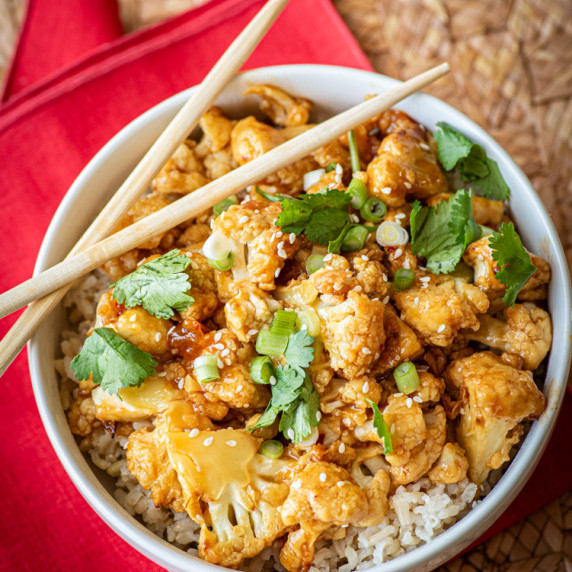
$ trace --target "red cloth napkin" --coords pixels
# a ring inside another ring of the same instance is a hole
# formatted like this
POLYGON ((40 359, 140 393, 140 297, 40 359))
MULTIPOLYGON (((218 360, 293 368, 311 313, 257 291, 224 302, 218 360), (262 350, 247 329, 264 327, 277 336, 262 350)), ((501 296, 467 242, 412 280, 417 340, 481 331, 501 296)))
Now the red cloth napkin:
MULTIPOLYGON (((2 187, 0 202, 0 292, 29 277, 41 240, 60 200, 75 177, 102 145, 128 122, 154 104, 200 80, 232 40, 263 4, 262 0, 214 0, 207 5, 151 29, 95 47, 97 40, 85 42, 83 34, 42 39, 42 26, 25 28, 18 51, 18 62, 13 66, 8 95, 14 95, 0 110, 0 147, 2 187), (58 73, 52 61, 35 60, 31 46, 55 44, 59 41, 75 41, 57 62, 65 67, 58 73), (25 81, 27 73, 40 83, 25 81), (27 86, 15 96, 18 87, 27 86)), ((25 356, 21 354, 2 379, 0 406, 0 456, 3 481, 0 493, 0 569, 15 571, 93 571, 111 568, 143 571, 160 570, 107 528, 80 496, 60 465, 45 434, 34 403, 25 356)), ((246 68, 285 63, 324 63, 371 69, 370 65, 328 0, 293 0, 251 58, 246 68)), ((506 513, 505 527, 572 486, 572 467, 557 463, 569 431, 572 407, 569 401, 550 448, 526 490, 506 513)), ((109 3, 77 1, 73 24, 81 21, 106 32, 96 37, 107 43, 114 32, 107 22, 109 3)), ((0 336, 5 334, 14 318, 0 321, 0 336)), ((58 34, 58 26, 51 27, 50 34, 58 34)), ((32 0, 38 10, 43 2, 32 0)))

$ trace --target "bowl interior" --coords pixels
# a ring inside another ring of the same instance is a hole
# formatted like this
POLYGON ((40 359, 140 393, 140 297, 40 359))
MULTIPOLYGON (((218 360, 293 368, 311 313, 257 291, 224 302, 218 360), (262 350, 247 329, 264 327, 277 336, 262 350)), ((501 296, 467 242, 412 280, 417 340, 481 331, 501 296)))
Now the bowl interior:
MULTIPOLYGON (((549 302, 555 336, 558 341, 551 351, 544 390, 548 405, 539 422, 535 423, 511 465, 489 495, 463 519, 433 541, 374 569, 383 571, 428 570, 446 561, 479 537, 502 512, 520 491, 539 459, 551 433, 564 395, 568 373, 570 337, 570 291, 568 271, 560 242, 548 215, 526 178, 502 148, 481 129, 455 109, 428 95, 418 93, 397 105, 432 130, 438 121, 446 121, 483 146, 491 158, 497 161, 504 177, 512 191, 510 207, 526 246, 547 259, 552 267, 549 302)), ((29 359, 34 391, 44 425, 57 455, 80 492, 107 524, 143 554, 170 570, 195 570, 221 569, 187 555, 156 536, 128 514, 111 496, 113 483, 100 472, 96 473, 80 452, 70 431, 59 398, 53 362, 59 355, 59 333, 66 323, 61 304, 38 330, 29 346, 29 359)), ((190 94, 189 90, 168 99, 131 123, 108 143, 89 164, 70 189, 56 213, 43 242, 36 266, 36 273, 61 261, 111 195, 119 186, 190 94)), ((231 83, 216 103, 233 116, 242 116, 256 109, 254 97, 239 95, 252 83, 275 83, 291 93, 311 99, 316 104, 312 121, 318 121, 358 103, 368 94, 379 93, 395 85, 397 81, 373 73, 331 66, 299 65, 264 68, 241 74, 231 83)))

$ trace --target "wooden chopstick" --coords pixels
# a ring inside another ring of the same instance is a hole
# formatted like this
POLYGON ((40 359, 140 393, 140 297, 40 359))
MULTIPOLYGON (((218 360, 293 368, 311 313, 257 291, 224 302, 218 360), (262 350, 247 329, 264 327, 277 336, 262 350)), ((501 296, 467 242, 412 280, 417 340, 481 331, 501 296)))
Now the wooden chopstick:
POLYGON ((40 297, 60 288, 101 265, 105 262, 132 249, 152 236, 160 234, 208 209, 218 202, 259 181, 289 164, 306 156, 323 145, 392 106, 446 74, 450 69, 448 63, 443 63, 395 87, 388 91, 337 115, 273 149, 261 156, 200 188, 80 253, 52 267, 0 296, 0 317, 5 315, 40 297))
MULTIPOLYGON (((207 75, 201 84, 177 114, 70 252, 66 260, 106 237, 112 232, 134 202, 148 187, 153 179, 179 146, 193 130, 201 117, 212 104, 230 80, 234 77, 287 4, 289 0, 269 0, 233 42, 207 75)), ((18 354, 43 320, 59 303, 71 285, 65 281, 57 287, 49 290, 52 294, 36 301, 24 312, 6 335, 0 342, 0 377, 18 354)), ((29 299, 30 301, 46 294, 45 292, 29 299)))

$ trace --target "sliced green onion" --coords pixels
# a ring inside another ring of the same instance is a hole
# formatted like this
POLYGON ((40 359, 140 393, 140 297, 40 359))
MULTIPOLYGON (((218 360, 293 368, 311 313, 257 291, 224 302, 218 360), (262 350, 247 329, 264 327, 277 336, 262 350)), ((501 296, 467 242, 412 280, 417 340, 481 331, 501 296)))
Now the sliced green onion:
POLYGON ((258 384, 269 384, 274 373, 274 369, 272 361, 268 356, 258 356, 251 361, 250 372, 250 376, 253 381, 258 384))
POLYGON ((220 378, 220 375, 218 367, 218 360, 217 356, 208 354, 197 357, 193 363, 195 378, 201 383, 213 381, 220 378))
POLYGON ((419 376, 415 365, 409 361, 405 361, 395 368, 393 373, 395 381, 400 392, 407 395, 417 390, 420 384, 419 376))
POLYGON ((234 195, 217 203, 213 207, 213 213, 218 216, 227 210, 232 206, 238 204, 238 198, 234 195))
POLYGON ((325 172, 328 173, 336 169, 337 167, 337 163, 333 162, 326 167, 325 172))
POLYGON ((369 231, 361 225, 353 225, 347 232, 344 237, 342 241, 341 247, 342 251, 356 251, 362 249, 369 235, 369 231))
POLYGON ((395 272, 393 284, 394 290, 401 291, 409 289, 413 285, 414 277, 414 270, 401 268, 395 272))
POLYGON ((277 310, 270 326, 270 331, 275 334, 285 335, 289 335, 293 332, 297 317, 296 311, 288 310, 277 310))
POLYGON ((306 261, 306 269, 308 274, 311 274, 316 271, 323 267, 324 267, 324 256, 315 254, 308 257, 306 261))
POLYGON ((321 329, 320 320, 316 312, 312 309, 308 309, 297 312, 298 318, 296 324, 299 330, 306 330, 308 334, 314 337, 319 336, 321 329))
POLYGON ((397 223, 392 221, 384 221, 378 228, 376 234, 376 240, 380 246, 401 246, 406 244, 409 240, 409 236, 406 230, 397 223))
POLYGON ((283 453, 283 445, 279 441, 273 440, 265 440, 259 450, 260 454, 267 457, 271 459, 277 459, 281 457, 283 453))
POLYGON ((365 204, 369 194, 367 186, 364 181, 356 177, 353 177, 346 191, 352 196, 351 203, 352 206, 357 209, 361 209, 365 204))
POLYGON ((255 347, 257 352, 262 355, 280 357, 284 352, 288 344, 289 336, 288 334, 283 334, 272 332, 269 330, 261 330, 257 337, 255 347))
POLYGON ((202 252, 205 257, 212 260, 221 261, 225 260, 232 251, 234 247, 235 242, 220 231, 214 231, 208 238, 203 245, 202 252))
POLYGON ((351 161, 352 171, 353 173, 357 172, 361 170, 361 165, 360 161, 359 154, 355 132, 352 130, 350 130, 347 135, 348 139, 348 143, 351 161))
POLYGON ((387 210, 385 203, 376 197, 369 197, 361 208, 360 213, 363 219, 370 222, 378 223, 385 217, 387 210))
POLYGON ((229 252, 227 256, 220 260, 207 259, 211 267, 217 270, 224 271, 228 270, 233 267, 234 261, 234 256, 232 252, 229 252))

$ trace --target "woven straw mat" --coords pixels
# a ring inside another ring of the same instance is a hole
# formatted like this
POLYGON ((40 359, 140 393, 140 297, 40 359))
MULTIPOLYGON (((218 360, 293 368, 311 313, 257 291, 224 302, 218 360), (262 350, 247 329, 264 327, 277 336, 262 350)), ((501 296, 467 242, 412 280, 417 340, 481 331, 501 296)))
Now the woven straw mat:
MULTIPOLYGON (((458 108, 488 131, 513 157, 530 179, 547 207, 560 234, 568 259, 572 264, 572 225, 565 223, 572 218, 572 0, 334 0, 334 4, 356 37, 377 71, 403 80, 446 59, 451 63, 453 72, 426 90, 458 108)), ((572 492, 567 494, 440 569, 444 572, 572 572, 572 492)), ((172 16, 206 0, 118 0, 125 31, 129 32, 172 16)), ((25 0, 0 0, 0 80, 4 75, 24 14, 25 0)))

